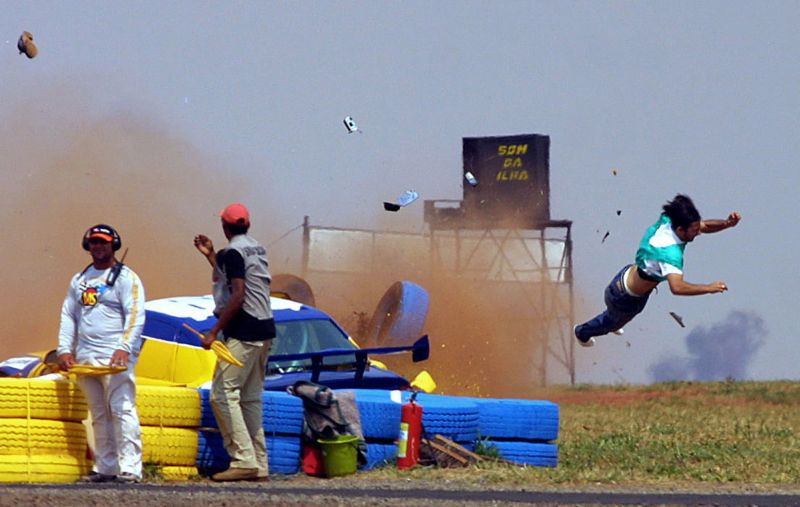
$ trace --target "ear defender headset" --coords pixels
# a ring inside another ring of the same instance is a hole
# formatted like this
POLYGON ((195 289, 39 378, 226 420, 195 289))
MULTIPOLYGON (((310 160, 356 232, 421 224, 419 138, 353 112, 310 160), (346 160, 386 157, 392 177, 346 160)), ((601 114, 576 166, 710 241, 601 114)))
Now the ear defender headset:
POLYGON ((121 247, 121 238, 115 229, 109 225, 99 224, 88 229, 85 233, 82 240, 82 246, 84 250, 89 251, 90 247, 89 242, 90 236, 97 233, 104 234, 112 237, 112 247, 113 251, 118 251, 121 247))

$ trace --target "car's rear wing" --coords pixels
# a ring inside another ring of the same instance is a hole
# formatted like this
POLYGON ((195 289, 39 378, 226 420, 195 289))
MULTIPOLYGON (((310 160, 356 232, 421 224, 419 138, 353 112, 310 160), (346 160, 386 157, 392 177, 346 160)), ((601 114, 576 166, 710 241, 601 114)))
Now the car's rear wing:
POLYGON ((268 363, 305 360, 310 359, 312 363, 312 382, 317 382, 324 365, 324 358, 348 355, 354 355, 356 359, 356 380, 361 380, 367 365, 369 355, 385 355, 396 354, 411 351, 413 363, 429 359, 430 348, 428 335, 424 335, 413 344, 409 346, 403 346, 357 349, 327 349, 314 352, 287 354, 269 356, 268 363))

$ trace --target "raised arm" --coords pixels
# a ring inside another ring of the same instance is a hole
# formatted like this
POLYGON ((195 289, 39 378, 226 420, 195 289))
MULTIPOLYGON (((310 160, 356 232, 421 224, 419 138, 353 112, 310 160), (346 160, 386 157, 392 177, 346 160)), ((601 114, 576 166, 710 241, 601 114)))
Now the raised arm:
POLYGON ((196 248, 208 261, 212 268, 214 268, 216 264, 216 258, 213 243, 207 236, 201 234, 194 236, 194 244, 196 248))
POLYGON ((709 219, 701 220, 700 231, 702 233, 711 233, 718 232, 737 225, 741 219, 740 213, 734 211, 730 213, 727 219, 709 219))

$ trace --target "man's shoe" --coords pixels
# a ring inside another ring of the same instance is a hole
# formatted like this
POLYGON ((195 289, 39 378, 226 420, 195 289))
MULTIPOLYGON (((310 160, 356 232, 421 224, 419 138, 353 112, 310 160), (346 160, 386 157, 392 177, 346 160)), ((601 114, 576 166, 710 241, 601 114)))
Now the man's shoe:
POLYGON ((116 478, 112 481, 116 483, 127 484, 141 483, 141 478, 129 472, 123 472, 116 476, 116 478))
POLYGON ((250 480, 254 482, 270 482, 270 476, 268 475, 264 475, 266 476, 256 476, 255 478, 251 479, 250 480))
POLYGON ((93 471, 86 475, 81 477, 78 482, 85 483, 105 483, 114 481, 116 477, 115 475, 111 475, 101 474, 93 471))
POLYGON ((577 325, 573 328, 573 332, 580 345, 584 347, 593 347, 595 344, 595 340, 592 336, 586 340, 582 339, 577 332, 577 325))
POLYGON ((258 470, 257 468, 230 468, 227 470, 215 474, 210 478, 214 481, 223 482, 231 481, 252 480, 257 479, 258 470))
POLYGON ((624 328, 620 328, 612 332, 615 333, 613 334, 620 336, 624 335, 624 328))

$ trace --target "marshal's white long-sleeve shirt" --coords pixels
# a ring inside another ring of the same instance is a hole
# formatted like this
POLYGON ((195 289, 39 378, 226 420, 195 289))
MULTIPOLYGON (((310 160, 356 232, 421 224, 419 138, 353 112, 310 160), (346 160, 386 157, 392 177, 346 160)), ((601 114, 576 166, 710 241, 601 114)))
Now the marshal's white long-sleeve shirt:
POLYGON ((145 320, 145 293, 138 275, 127 266, 123 267, 113 287, 108 286, 108 278, 111 268, 100 270, 91 267, 73 277, 62 307, 59 337, 58 354, 72 352, 80 363, 89 358, 104 360, 109 359, 115 350, 122 349, 130 354, 129 361, 134 364, 142 345, 141 336, 145 320))

